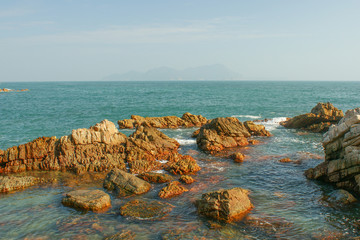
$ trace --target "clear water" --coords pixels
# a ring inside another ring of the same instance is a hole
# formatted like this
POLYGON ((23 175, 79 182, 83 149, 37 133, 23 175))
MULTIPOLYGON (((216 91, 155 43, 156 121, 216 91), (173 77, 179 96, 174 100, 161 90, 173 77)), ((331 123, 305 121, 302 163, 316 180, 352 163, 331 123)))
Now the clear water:
MULTIPOLYGON (((64 193, 79 186, 62 182, 50 186, 46 185, 14 193, 0 195, 0 239, 29 239, 41 237, 47 239, 102 239, 106 236, 129 229, 136 235, 136 239, 192 239, 196 238, 215 239, 320 239, 329 235, 345 239, 358 236, 360 232, 358 221, 360 213, 360 205, 356 204, 343 208, 331 208, 321 198, 332 190, 331 186, 308 180, 303 176, 305 170, 319 164, 322 160, 321 134, 302 134, 298 131, 284 129, 274 121, 266 122, 266 127, 275 136, 268 138, 258 138, 262 143, 241 150, 248 156, 243 164, 234 163, 230 160, 199 153, 195 141, 190 138, 193 129, 163 130, 166 134, 177 139, 181 144, 181 152, 193 155, 203 169, 194 177, 198 181, 188 187, 190 191, 167 201, 176 207, 165 219, 155 221, 126 218, 119 215, 119 207, 132 198, 112 198, 112 208, 106 213, 83 213, 61 205, 61 199, 64 193), (251 190, 251 199, 255 207, 250 216, 272 223, 271 227, 260 227, 245 222, 217 225, 197 215, 193 202, 205 192, 238 186, 251 190), (301 160, 299 164, 277 162, 281 157, 289 157, 296 160, 301 160)), ((22 89, 29 88, 29 92, 0 94, 0 150, 30 141, 40 136, 60 136, 70 134, 72 129, 88 127, 106 118, 114 122, 120 119, 129 118, 131 114, 150 116, 181 115, 185 112, 202 115, 208 118, 236 116, 242 121, 256 119, 290 117, 307 112, 319 102, 329 101, 342 110, 352 109, 360 106, 360 83, 354 82, 85 82, 63 82, 59 83, 1 83, 0 88, 22 89)), ((157 193, 164 185, 153 185, 153 191, 135 198, 158 199, 157 193)), ((96 181, 84 187, 101 189, 101 181, 96 181)), ((129 129, 123 132, 129 135, 129 129)))

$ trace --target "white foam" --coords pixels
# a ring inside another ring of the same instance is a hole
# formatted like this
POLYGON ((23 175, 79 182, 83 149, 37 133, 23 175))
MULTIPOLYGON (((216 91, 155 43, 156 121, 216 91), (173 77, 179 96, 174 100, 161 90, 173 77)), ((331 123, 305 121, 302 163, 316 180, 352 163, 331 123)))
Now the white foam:
POLYGON ((270 131, 274 130, 278 127, 280 126, 280 122, 286 121, 287 118, 285 117, 278 117, 271 119, 265 122, 260 123, 265 126, 266 130, 270 131))
POLYGON ((160 173, 163 174, 167 172, 164 170, 155 170, 150 172, 155 173, 160 173))
POLYGON ((185 139, 175 138, 176 141, 181 145, 191 145, 196 144, 196 140, 194 139, 185 139))
POLYGON ((156 160, 162 164, 164 164, 168 162, 167 160, 156 160))
POLYGON ((232 117, 244 118, 257 119, 261 118, 260 114, 259 116, 249 115, 233 115, 232 117))

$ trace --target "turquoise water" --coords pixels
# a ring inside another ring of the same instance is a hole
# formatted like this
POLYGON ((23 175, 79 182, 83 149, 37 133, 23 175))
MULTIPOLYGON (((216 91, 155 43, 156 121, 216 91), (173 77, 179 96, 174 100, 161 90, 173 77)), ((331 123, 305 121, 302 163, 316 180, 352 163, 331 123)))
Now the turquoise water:
MULTIPOLYGON (((305 170, 322 162, 321 134, 301 134, 297 131, 284 129, 276 123, 283 117, 290 117, 307 112, 319 102, 329 101, 342 110, 352 109, 360 106, 360 83, 354 82, 63 82, 59 83, 1 83, 0 88, 22 89, 29 88, 29 92, 0 93, 0 150, 30 141, 40 136, 60 136, 70 134, 72 129, 88 127, 106 118, 114 122, 120 119, 129 118, 131 114, 150 116, 181 115, 185 112, 202 115, 208 118, 235 116, 242 121, 269 118, 275 119, 264 125, 274 136, 270 138, 258 138, 262 143, 242 150, 249 158, 242 164, 237 164, 228 159, 212 157, 202 153, 196 155, 197 146, 190 136, 195 129, 162 130, 168 135, 177 139, 181 144, 181 152, 192 154, 203 168, 196 177, 197 182, 189 186, 190 191, 167 201, 176 207, 165 219, 158 221, 140 220, 122 217, 118 213, 119 207, 130 199, 112 199, 113 207, 106 213, 83 213, 61 206, 62 194, 75 186, 60 183, 53 186, 34 187, 20 192, 0 195, 0 239, 17 239, 43 237, 50 239, 68 238, 101 239, 106 236, 129 229, 136 234, 136 239, 160 239, 173 236, 168 233, 177 231, 181 239, 192 239, 196 236, 211 239, 315 239, 329 235, 338 236, 348 239, 360 234, 358 222, 360 211, 359 203, 347 208, 331 208, 321 198, 332 190, 331 186, 307 180, 302 174, 305 170), (273 224, 270 228, 257 226, 244 222, 239 222, 215 227, 205 219, 197 215, 193 202, 204 192, 238 186, 251 190, 251 199, 255 206, 251 216, 263 219, 273 224), (301 160, 299 164, 277 162, 283 157, 301 160), (95 223, 101 226, 100 230, 92 225, 95 223)), ((158 199, 157 194, 163 185, 155 185, 152 191, 137 198, 158 199)), ((101 188, 101 184, 93 184, 91 188, 101 188)))

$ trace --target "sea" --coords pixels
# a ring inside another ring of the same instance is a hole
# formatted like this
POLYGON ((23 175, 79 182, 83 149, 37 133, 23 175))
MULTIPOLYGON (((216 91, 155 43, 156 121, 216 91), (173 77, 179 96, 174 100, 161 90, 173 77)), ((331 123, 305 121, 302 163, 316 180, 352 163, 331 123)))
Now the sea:
MULTIPOLYGON (((177 197, 165 200, 159 198, 157 194, 164 184, 153 185, 151 191, 143 195, 124 198, 118 198, 112 195, 112 206, 108 211, 99 213, 83 212, 63 206, 61 200, 67 191, 81 187, 81 184, 46 184, 7 194, 0 194, 0 239, 104 239, 117 233, 127 233, 135 239, 354 239, 360 235, 360 204, 356 203, 349 206, 334 206, 324 200, 335 188, 329 184, 305 179, 304 171, 324 161, 322 134, 284 128, 278 123, 290 117, 309 112, 319 102, 330 102, 336 107, 344 111, 360 107, 360 82, 337 81, 333 82, 285 81, 148 81, 144 82, 42 82, 0 83, 0 88, 19 89, 29 88, 27 92, 0 93, 0 150, 25 143, 42 136, 58 136, 69 135, 73 129, 90 127, 106 118, 115 123, 132 115, 151 116, 181 116, 186 112, 202 115, 209 119, 220 117, 237 117, 240 121, 269 119, 262 123, 273 137, 258 137, 259 144, 244 147, 242 151, 247 157, 243 163, 235 163, 229 159, 205 154, 200 151, 191 135, 197 128, 160 130, 180 143, 180 153, 192 155, 203 169, 194 176, 196 182, 186 187, 190 190, 177 197), (203 193, 232 187, 240 187, 250 190, 250 198, 254 206, 247 220, 230 223, 218 223, 198 215, 194 203, 203 193), (141 219, 121 216, 119 210, 120 206, 133 199, 158 200, 168 202, 174 206, 174 210, 162 219, 141 219), (278 162, 286 156, 296 161, 289 163, 278 162)), ((94 184, 88 188, 102 189, 101 184, 94 184)), ((120 130, 125 134, 130 135, 133 130, 120 130)))

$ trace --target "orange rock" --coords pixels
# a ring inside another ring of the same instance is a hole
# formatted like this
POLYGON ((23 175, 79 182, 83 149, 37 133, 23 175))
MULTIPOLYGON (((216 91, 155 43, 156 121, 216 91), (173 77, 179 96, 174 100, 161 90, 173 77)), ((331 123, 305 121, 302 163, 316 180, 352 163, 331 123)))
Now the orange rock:
POLYGON ((171 198, 178 195, 183 194, 181 193, 186 192, 189 190, 182 186, 181 185, 178 181, 172 181, 174 182, 170 182, 167 186, 160 190, 159 194, 158 194, 160 198, 171 198))
POLYGON ((239 152, 237 153, 235 153, 230 156, 234 161, 235 162, 240 163, 244 161, 245 157, 245 155, 239 152))
POLYGON ((181 176, 179 180, 184 183, 186 184, 190 184, 196 181, 190 176, 184 175, 182 176, 181 176))

